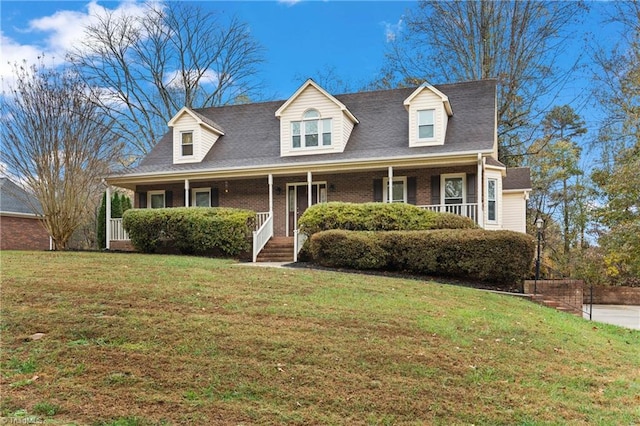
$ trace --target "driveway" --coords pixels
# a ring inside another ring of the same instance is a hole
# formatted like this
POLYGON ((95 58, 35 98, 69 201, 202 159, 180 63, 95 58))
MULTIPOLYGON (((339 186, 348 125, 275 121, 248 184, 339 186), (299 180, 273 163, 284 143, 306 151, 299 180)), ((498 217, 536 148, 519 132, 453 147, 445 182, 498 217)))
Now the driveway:
MULTIPOLYGON (((628 328, 636 329, 640 330, 640 306, 634 305, 597 305, 593 304, 592 320, 604 323, 612 324, 628 328)), ((587 313, 583 314, 584 318, 589 319, 589 305, 584 305, 583 311, 587 313)))

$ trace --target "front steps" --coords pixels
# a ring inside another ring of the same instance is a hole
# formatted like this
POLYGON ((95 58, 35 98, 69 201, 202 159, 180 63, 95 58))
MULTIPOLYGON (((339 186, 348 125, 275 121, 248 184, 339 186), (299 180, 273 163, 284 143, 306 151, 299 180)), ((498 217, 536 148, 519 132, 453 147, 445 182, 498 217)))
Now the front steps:
POLYGON ((548 298, 541 294, 531 294, 530 296, 532 301, 536 303, 556 310, 562 312, 568 313, 582 317, 582 311, 581 307, 579 308, 566 305, 559 301, 548 298))
POLYGON ((257 262, 293 262, 294 242, 293 237, 272 237, 257 257, 257 262))

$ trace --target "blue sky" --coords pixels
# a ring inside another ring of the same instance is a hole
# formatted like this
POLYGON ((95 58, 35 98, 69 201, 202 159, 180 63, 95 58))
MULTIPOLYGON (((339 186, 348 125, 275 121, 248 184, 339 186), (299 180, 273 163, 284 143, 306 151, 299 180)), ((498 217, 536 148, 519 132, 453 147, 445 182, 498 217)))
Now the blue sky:
MULTIPOLYGON (((336 74, 358 87, 372 80, 380 69, 387 40, 402 28, 403 16, 407 8, 415 6, 415 2, 404 1, 384 2, 345 1, 329 2, 292 2, 258 1, 226 2, 216 1, 212 2, 199 2, 203 7, 215 9, 230 15, 234 14, 248 24, 255 39, 265 47, 265 60, 261 77, 266 82, 267 97, 282 99, 291 95, 301 83, 300 79, 311 76, 328 67, 334 68, 336 74)), ((26 58, 32 60, 42 51, 61 60, 67 47, 82 34, 82 25, 87 22, 87 14, 98 7, 113 9, 132 5, 119 2, 58 1, 54 2, 30 1, 4 1, 0 2, 2 40, 0 74, 5 75, 9 72, 6 62, 26 58)))
MULTIPOLYGON (((329 67, 355 90, 370 82, 378 75, 389 39, 404 30, 404 17, 407 10, 417 7, 417 1, 288 1, 200 1, 201 6, 222 12, 226 15, 235 15, 248 24, 253 36, 265 49, 265 60, 260 77, 265 83, 264 99, 287 99, 307 77, 313 77, 329 67)), ((32 62, 42 52, 58 61, 63 61, 65 50, 80 38, 91 13, 102 9, 137 8, 135 1, 12 1, 1 0, 0 5, 1 24, 0 63, 0 76, 6 79, 10 77, 10 68, 6 63, 26 59, 32 62)), ((591 12, 583 26, 576 28, 576 38, 567 55, 567 61, 585 51, 585 43, 596 41, 602 45, 612 44, 617 36, 613 27, 602 25, 603 11, 612 4, 605 2, 590 2, 591 12)), ((550 106, 569 103, 586 118, 593 136, 597 125, 597 112, 590 103, 589 86, 589 70, 585 70, 575 76, 563 90, 558 98, 550 99, 550 106)))

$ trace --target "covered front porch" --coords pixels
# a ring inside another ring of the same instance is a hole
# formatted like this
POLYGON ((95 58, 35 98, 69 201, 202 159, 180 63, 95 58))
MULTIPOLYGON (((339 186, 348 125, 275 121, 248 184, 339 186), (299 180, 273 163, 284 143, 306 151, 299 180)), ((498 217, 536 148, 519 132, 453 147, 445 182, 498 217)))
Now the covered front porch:
MULTIPOLYGON (((222 175, 218 174, 189 176, 177 181, 174 177, 165 181, 120 183, 113 181, 114 185, 126 187, 135 192, 134 208, 184 207, 231 207, 249 209, 256 212, 256 228, 253 234, 253 247, 252 260, 255 261, 267 242, 274 237, 295 237, 294 260, 301 242, 297 239, 298 220, 307 207, 319 203, 336 201, 360 203, 369 202, 402 202, 416 205, 421 208, 439 212, 446 212, 468 217, 483 227, 487 225, 483 208, 483 191, 484 161, 479 158, 477 162, 450 166, 439 164, 428 167, 404 166, 371 167, 365 170, 348 170, 284 171, 274 172, 261 176, 237 176, 232 174, 222 175)), ((107 224, 107 249, 129 239, 119 219, 108 219, 107 224)), ((110 217, 110 205, 107 205, 107 217, 110 217)))

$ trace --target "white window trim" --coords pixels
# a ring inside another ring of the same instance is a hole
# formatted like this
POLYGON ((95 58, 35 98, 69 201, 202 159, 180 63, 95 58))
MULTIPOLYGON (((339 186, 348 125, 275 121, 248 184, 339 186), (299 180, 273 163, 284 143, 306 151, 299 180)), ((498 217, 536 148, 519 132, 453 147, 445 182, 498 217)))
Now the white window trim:
POLYGON ((302 114, 302 118, 299 120, 292 120, 290 123, 290 146, 293 151, 310 150, 329 150, 334 149, 333 118, 331 117, 323 117, 318 110, 312 108, 307 110, 302 114), (317 127, 318 145, 314 146, 306 146, 306 122, 310 122, 312 121, 317 121, 317 127), (293 123, 299 123, 300 131, 299 135, 300 139, 300 147, 294 147, 293 140, 293 123), (329 133, 331 136, 331 144, 327 145, 324 145, 323 140, 324 133, 329 133), (332 131, 328 132, 324 132, 324 120, 328 120, 332 131), (305 117, 309 111, 315 111, 318 117, 306 118, 305 117))
POLYGON ((494 224, 498 223, 498 179, 494 178, 487 178, 487 188, 486 197, 487 209, 486 218, 488 223, 494 224), (491 201, 495 202, 495 218, 490 220, 489 211, 489 202, 491 201), (494 198, 493 200, 489 199, 489 184, 492 180, 495 183, 494 198))
MULTIPOLYGON (((408 199, 407 188, 407 176, 393 176, 393 183, 399 182, 403 182, 403 198, 402 202, 406 204, 408 199)), ((388 195, 389 189, 389 178, 384 176, 383 181, 383 202, 386 203, 388 202, 389 194, 388 195)), ((393 201, 398 203, 401 201, 393 201)))
POLYGON ((181 131, 180 134, 180 156, 184 158, 193 158, 195 155, 195 132, 191 130, 187 130, 189 131, 181 131), (184 144, 183 137, 186 134, 191 134, 191 140, 192 154, 188 155, 184 155, 183 152, 184 152, 183 148, 188 145, 190 144, 184 144))
POLYGON ((466 173, 456 173, 454 174, 442 174, 441 177, 440 189, 441 199, 441 205, 445 205, 445 195, 446 197, 445 185, 446 179, 458 178, 462 178, 462 204, 466 204, 467 200, 466 173))
POLYGON ((207 207, 211 207, 211 188, 209 187, 201 187, 199 188, 192 188, 191 191, 191 206, 193 207, 197 207, 196 202, 196 194, 199 193, 207 193, 209 202, 207 207))
POLYGON ((436 124, 437 110, 434 108, 427 108, 425 109, 420 109, 416 111, 416 129, 415 127, 416 135, 416 140, 420 143, 426 143, 433 142, 437 140, 437 133, 436 124), (431 125, 433 126, 433 136, 428 138, 420 138, 420 113, 423 111, 433 111, 433 121, 431 125))
POLYGON ((147 208, 153 208, 152 205, 152 196, 155 195, 162 195, 163 197, 163 206, 160 208, 165 208, 166 206, 166 191, 164 190, 155 190, 151 191, 147 191, 147 208))

